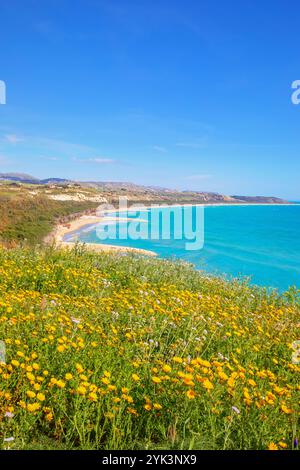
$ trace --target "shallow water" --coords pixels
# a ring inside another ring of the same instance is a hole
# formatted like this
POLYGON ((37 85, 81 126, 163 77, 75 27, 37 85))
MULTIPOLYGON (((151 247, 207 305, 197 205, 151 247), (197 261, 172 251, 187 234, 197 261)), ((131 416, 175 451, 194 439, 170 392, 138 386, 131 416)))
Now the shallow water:
MULTIPOLYGON (((186 239, 174 239, 174 227, 171 222, 171 239, 162 239, 165 233, 161 232, 159 240, 134 240, 130 239, 101 241, 98 237, 96 227, 78 232, 76 236, 82 241, 92 243, 104 243, 127 246, 155 251, 161 257, 176 257, 192 263, 198 268, 216 274, 226 274, 230 276, 251 276, 251 282, 263 286, 275 287, 283 291, 293 284, 300 288, 300 205, 282 206, 226 206, 204 207, 204 245, 203 249, 192 251, 185 250, 186 239)), ((143 224, 143 229, 151 229, 151 220, 147 222, 120 222, 116 227, 119 233, 123 231, 131 224, 143 224)), ((151 219, 149 211, 142 211, 134 216, 144 220, 151 219)), ((195 207, 192 213, 190 209, 188 217, 195 217, 195 207)), ((98 232, 105 230, 102 224, 98 228, 98 232)), ((167 214, 170 208, 159 209, 167 214)), ((119 217, 127 217, 122 213, 119 217)), ((127 216, 134 218, 132 213, 127 216)), ((180 207, 172 210, 181 210, 180 207)))

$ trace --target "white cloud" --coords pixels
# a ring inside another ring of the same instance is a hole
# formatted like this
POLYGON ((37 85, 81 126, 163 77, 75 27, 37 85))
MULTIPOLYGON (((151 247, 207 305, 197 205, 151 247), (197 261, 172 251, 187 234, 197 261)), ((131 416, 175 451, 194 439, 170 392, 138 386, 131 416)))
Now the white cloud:
POLYGON ((197 181, 209 179, 213 176, 209 174, 192 174, 194 175, 187 176, 186 179, 189 180, 197 181))
POLYGON ((178 147, 186 148, 197 149, 205 147, 207 145, 207 141, 208 141, 207 137, 203 137, 194 141, 188 142, 185 141, 181 142, 177 142, 175 145, 178 147))
POLYGON ((95 158, 91 158, 83 159, 73 158, 74 161, 82 163, 88 163, 105 164, 110 164, 115 163, 115 160, 110 158, 96 157, 95 158))
POLYGON ((15 134, 7 134, 4 136, 4 140, 12 144, 16 144, 24 141, 24 139, 20 137, 15 134))
POLYGON ((94 151, 91 147, 85 145, 74 143, 69 142, 61 140, 41 137, 28 137, 28 141, 33 145, 37 145, 41 147, 49 149, 49 153, 60 153, 70 157, 75 154, 73 153, 86 152, 90 153, 94 151))
POLYGON ((104 164, 114 163, 115 161, 115 160, 108 158, 92 158, 90 159, 87 160, 93 163, 104 164))
POLYGON ((7 163, 7 159, 4 155, 0 154, 0 163, 4 164, 7 163))
POLYGON ((152 147, 154 148, 153 149, 161 153, 167 153, 168 150, 165 147, 156 145, 152 147))

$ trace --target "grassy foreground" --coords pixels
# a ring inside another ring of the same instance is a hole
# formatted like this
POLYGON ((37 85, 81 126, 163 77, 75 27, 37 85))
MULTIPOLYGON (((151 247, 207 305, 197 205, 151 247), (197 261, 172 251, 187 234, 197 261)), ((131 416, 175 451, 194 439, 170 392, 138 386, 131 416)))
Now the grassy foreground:
POLYGON ((52 250, 43 251, 24 249, 0 250, 0 337, 6 350, 5 363, 0 364, 0 447, 15 449, 74 449, 160 449, 292 449, 295 438, 299 437, 299 366, 294 342, 299 339, 300 311, 297 299, 270 295, 237 282, 228 283, 199 274, 186 265, 128 255, 92 254, 79 247, 70 253, 52 250))

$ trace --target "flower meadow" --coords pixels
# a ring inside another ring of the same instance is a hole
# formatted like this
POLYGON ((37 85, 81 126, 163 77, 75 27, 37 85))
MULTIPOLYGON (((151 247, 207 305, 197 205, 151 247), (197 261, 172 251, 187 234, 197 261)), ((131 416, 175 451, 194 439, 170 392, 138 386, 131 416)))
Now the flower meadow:
POLYGON ((65 252, 53 248, 0 250, 0 338, 2 346, 0 369, 0 447, 4 449, 297 449, 299 436, 299 352, 296 347, 300 338, 300 310, 297 293, 292 291, 280 296, 235 280, 229 281, 208 276, 187 265, 129 254, 94 254, 77 245, 73 251, 65 252))

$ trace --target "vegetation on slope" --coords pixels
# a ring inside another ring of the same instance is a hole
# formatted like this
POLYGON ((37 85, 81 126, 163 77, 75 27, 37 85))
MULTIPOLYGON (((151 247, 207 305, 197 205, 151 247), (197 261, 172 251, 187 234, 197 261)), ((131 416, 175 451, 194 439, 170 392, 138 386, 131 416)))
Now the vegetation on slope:
POLYGON ((92 254, 78 246, 71 252, 18 249, 0 252, 0 337, 6 349, 6 363, 0 364, 0 445, 5 448, 132 449, 144 448, 207 449, 243 449, 292 448, 299 433, 299 359, 293 349, 299 336, 299 306, 297 298, 266 293, 237 282, 230 283, 198 273, 186 265, 128 255, 92 254))
POLYGON ((46 235, 50 232, 57 219, 86 210, 98 205, 89 201, 57 201, 49 199, 43 194, 33 197, 21 191, 12 194, 3 190, 0 194, 0 242, 8 246, 13 246, 21 242, 25 242, 31 245, 41 242, 46 235))

